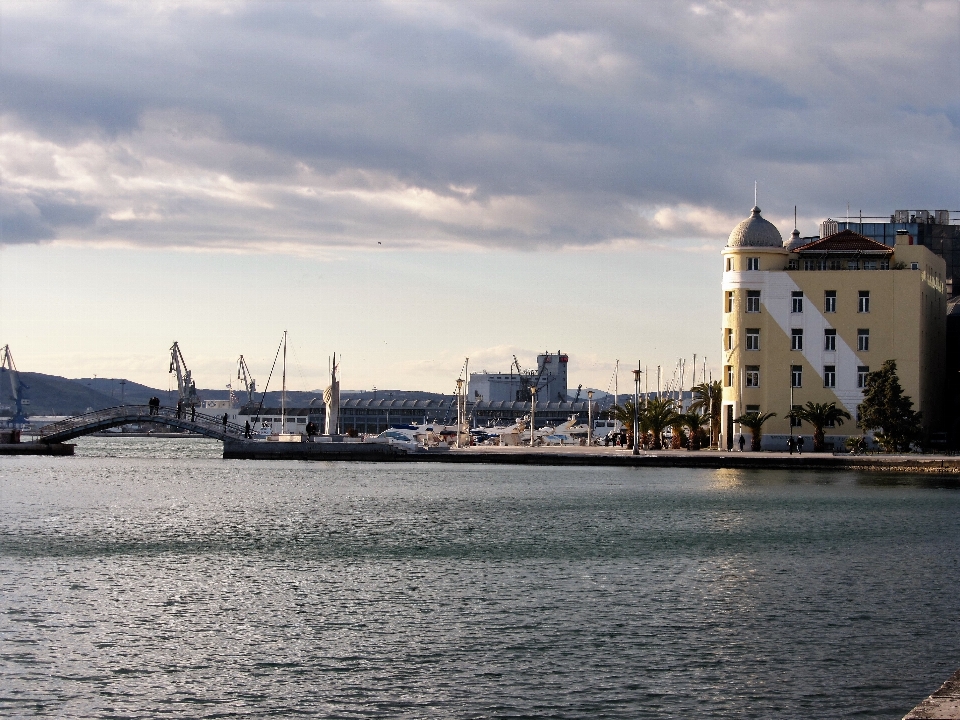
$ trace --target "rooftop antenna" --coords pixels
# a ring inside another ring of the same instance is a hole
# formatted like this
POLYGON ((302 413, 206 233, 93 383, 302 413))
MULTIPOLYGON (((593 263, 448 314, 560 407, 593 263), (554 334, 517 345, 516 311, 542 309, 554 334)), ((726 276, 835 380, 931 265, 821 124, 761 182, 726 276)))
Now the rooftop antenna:
POLYGON ((756 207, 758 203, 757 198, 758 193, 757 190, 758 184, 756 180, 755 181, 755 201, 754 206, 756 207))
POLYGON ((794 229, 797 230, 797 207, 796 204, 794 209, 795 221, 795 225, 794 229))

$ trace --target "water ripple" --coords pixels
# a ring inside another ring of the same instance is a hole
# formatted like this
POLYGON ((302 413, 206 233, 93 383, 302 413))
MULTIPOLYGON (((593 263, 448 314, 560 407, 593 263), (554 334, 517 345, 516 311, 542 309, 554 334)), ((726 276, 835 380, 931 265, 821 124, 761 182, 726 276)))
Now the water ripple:
POLYGON ((719 718, 900 717, 955 669, 960 603, 960 493, 915 479, 886 483, 855 475, 608 469, 508 468, 233 462, 217 459, 215 444, 192 441, 89 440, 74 458, 4 458, 0 477, 0 712, 11 717, 182 717, 479 718, 496 717, 719 718))

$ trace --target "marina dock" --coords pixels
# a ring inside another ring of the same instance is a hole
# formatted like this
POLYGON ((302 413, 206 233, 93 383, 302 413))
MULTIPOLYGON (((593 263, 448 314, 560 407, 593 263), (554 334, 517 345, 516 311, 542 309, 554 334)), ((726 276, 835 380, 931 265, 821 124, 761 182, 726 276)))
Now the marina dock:
POLYGON ((620 448, 570 446, 564 447, 511 447, 479 446, 441 451, 407 452, 393 446, 379 443, 335 442, 271 443, 226 439, 224 443, 224 459, 233 459, 410 462, 559 466, 658 467, 695 468, 827 470, 852 470, 882 472, 933 473, 960 476, 960 457, 940 455, 840 455, 807 453, 803 455, 771 452, 702 451, 690 452, 681 450, 659 451, 646 451, 634 456, 631 451, 620 448))

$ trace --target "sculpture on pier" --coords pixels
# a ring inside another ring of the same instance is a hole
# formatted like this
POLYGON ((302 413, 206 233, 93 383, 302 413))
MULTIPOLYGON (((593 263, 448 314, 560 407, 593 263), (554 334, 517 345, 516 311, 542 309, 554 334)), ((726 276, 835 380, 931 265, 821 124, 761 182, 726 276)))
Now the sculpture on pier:
POLYGON ((331 368, 331 384, 324 390, 323 397, 326 408, 325 435, 331 435, 337 434, 338 430, 340 391, 340 384, 337 378, 338 366, 334 352, 331 368))

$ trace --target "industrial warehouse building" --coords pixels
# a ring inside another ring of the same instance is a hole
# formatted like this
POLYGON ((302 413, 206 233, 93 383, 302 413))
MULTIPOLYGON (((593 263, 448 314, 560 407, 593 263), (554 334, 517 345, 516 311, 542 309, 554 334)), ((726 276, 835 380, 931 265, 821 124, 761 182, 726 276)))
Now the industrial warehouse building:
MULTIPOLYGON (((457 416, 456 399, 452 397, 442 400, 380 399, 342 399, 340 405, 340 431, 344 433, 353 430, 362 434, 380 433, 392 426, 408 424, 436 423, 444 425, 455 425, 457 416)), ((283 415, 280 408, 267 408, 245 407, 238 412, 236 422, 242 425, 248 420, 255 429, 267 423, 273 431, 303 432, 308 422, 313 422, 323 429, 325 421, 325 407, 318 405, 305 408, 288 408, 283 415), (280 422, 283 416, 286 421, 285 425, 280 422)), ((530 414, 531 406, 529 402, 484 402, 468 403, 467 414, 476 428, 492 424, 509 424, 530 414)), ((579 414, 585 421, 588 411, 587 400, 573 402, 536 402, 536 427, 557 424, 564 421, 572 414, 579 414)))

